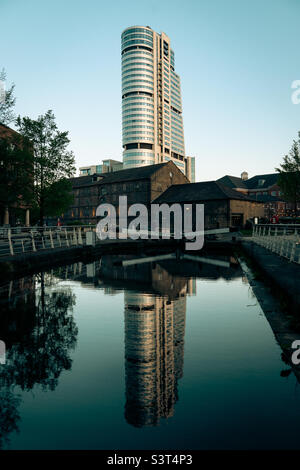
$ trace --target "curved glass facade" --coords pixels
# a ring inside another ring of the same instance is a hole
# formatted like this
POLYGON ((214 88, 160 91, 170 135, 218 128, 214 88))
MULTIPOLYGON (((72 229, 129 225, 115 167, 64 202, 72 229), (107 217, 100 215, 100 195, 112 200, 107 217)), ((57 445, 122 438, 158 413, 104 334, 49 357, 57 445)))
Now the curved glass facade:
POLYGON ((143 27, 132 27, 125 30, 122 35, 122 132, 124 152, 123 157, 124 166, 128 168, 155 163, 155 157, 152 149, 139 148, 142 146, 153 146, 155 138, 154 119, 154 71, 153 48, 153 33, 151 29, 143 27))
POLYGON ((181 170, 184 166, 183 162, 185 157, 180 80, 174 69, 175 64, 174 53, 170 47, 170 39, 164 33, 158 34, 149 27, 133 26, 124 30, 121 37, 122 71, 122 122, 123 156, 124 167, 131 167, 159 163, 164 161, 173 160, 181 170))

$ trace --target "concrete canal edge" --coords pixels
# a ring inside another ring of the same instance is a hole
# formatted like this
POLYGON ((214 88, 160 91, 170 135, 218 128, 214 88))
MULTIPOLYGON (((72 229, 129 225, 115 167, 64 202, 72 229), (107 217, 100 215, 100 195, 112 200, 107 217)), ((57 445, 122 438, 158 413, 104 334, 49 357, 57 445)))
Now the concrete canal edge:
POLYGON ((291 367, 299 383, 300 383, 300 367, 293 364, 291 360, 291 356, 295 350, 291 348, 293 341, 300 340, 299 320, 300 316, 300 267, 269 252, 264 248, 256 245, 252 242, 246 241, 242 241, 242 248, 246 255, 246 260, 238 255, 238 260, 245 276, 246 276, 254 294, 258 301, 271 327, 275 337, 282 350, 282 360, 291 367), (283 298, 289 300, 282 305, 283 298), (249 259, 251 267, 249 267, 249 259), (295 323, 298 327, 294 327, 295 323))
POLYGON ((250 258, 253 264, 256 265, 266 278, 277 289, 283 294, 290 309, 295 314, 300 316, 300 265, 290 262, 286 259, 282 258, 263 247, 258 245, 251 241, 246 241, 242 240, 241 246, 245 252, 250 258))

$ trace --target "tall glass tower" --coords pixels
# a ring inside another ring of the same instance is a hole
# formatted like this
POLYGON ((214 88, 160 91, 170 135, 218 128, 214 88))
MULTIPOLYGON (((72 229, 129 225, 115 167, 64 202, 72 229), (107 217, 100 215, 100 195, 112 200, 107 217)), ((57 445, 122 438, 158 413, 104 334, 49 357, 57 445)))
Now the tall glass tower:
POLYGON ((170 38, 164 33, 158 34, 149 27, 133 26, 124 30, 122 34, 122 133, 124 169, 164 162, 171 160, 185 173, 185 152, 182 113, 180 78, 175 71, 174 53, 170 46, 170 38))

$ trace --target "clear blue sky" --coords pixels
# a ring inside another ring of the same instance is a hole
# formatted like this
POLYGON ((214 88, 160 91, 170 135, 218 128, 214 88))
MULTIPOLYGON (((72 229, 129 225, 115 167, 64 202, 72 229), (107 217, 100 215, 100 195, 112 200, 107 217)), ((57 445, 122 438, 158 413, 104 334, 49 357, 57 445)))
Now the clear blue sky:
POLYGON ((120 38, 122 30, 131 25, 149 25, 155 30, 169 35, 175 54, 175 68, 181 77, 186 154, 196 156, 196 176, 199 181, 219 178, 225 174, 239 175, 245 169, 250 175, 273 172, 289 149, 300 128, 300 106, 291 102, 291 83, 300 78, 300 0, 125 0, 98 1, 89 0, 0 0, 1 43, 0 48, 0 68, 6 68, 8 82, 16 83, 17 113, 35 118, 49 109, 54 110, 60 130, 68 130, 71 138, 70 148, 75 152, 77 166, 99 163, 103 158, 121 159, 121 71, 120 38))

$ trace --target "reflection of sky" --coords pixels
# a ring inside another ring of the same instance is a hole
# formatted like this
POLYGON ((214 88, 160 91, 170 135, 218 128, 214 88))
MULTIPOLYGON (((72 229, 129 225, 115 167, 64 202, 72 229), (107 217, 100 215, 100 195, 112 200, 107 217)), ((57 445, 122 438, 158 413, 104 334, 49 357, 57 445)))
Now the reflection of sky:
POLYGON ((179 397, 175 407, 174 416, 156 427, 146 428, 135 428, 127 423, 124 416, 125 393, 124 346, 124 293, 105 295, 103 289, 83 288, 79 283, 66 281, 60 284, 71 286, 76 296, 74 315, 79 331, 76 350, 71 355, 73 362, 72 371, 63 371, 59 378, 59 383, 55 391, 45 393, 36 388, 30 393, 24 393, 21 411, 20 434, 11 436, 11 448, 190 448, 230 448, 298 446, 297 431, 300 415, 300 399, 293 374, 287 379, 280 378, 280 371, 285 367, 280 358, 280 348, 276 345, 271 329, 246 284, 238 277, 233 281, 220 280, 216 281, 197 280, 197 295, 187 298, 183 377, 179 380, 178 391, 179 397))
POLYGON ((62 130, 69 130, 77 165, 99 164, 102 158, 120 158, 122 153, 121 138, 121 31, 131 25, 149 25, 158 32, 163 31, 169 35, 175 54, 175 67, 181 78, 186 152, 197 157, 196 168, 196 180, 215 179, 229 173, 237 176, 245 169, 251 174, 272 172, 287 152, 299 129, 300 106, 291 103, 291 83, 300 78, 299 59, 299 24, 300 4, 298 0, 213 0, 189 0, 185 2, 178 0, 138 0, 105 2, 96 0, 85 2, 78 0, 26 0, 0 0, 1 34, 7 45, 1 48, 1 67, 6 67, 9 81, 16 82, 17 112, 34 118, 52 108, 62 130))

